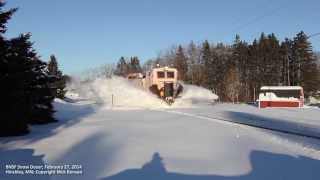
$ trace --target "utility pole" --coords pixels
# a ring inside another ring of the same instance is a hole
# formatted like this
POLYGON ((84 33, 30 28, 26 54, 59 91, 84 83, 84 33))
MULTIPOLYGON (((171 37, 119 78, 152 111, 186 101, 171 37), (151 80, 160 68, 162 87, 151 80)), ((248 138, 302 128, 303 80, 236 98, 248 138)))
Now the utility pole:
POLYGON ((256 95, 256 88, 254 86, 254 89, 253 94, 254 92, 253 98, 253 102, 255 102, 256 98, 255 99, 256 95))
POLYGON ((287 82, 288 84, 286 85, 290 86, 290 64, 288 55, 286 56, 287 62, 287 82))

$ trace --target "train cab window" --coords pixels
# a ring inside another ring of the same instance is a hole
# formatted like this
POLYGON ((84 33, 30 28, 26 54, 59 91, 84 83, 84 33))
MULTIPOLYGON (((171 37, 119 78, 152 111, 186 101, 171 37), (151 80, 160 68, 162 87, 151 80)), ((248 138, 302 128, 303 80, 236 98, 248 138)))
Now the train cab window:
POLYGON ((174 72, 169 71, 168 73, 167 71, 167 78, 174 78, 174 72))
POLYGON ((165 77, 165 73, 163 71, 159 71, 158 73, 157 71, 157 77, 160 78, 164 78, 165 77))

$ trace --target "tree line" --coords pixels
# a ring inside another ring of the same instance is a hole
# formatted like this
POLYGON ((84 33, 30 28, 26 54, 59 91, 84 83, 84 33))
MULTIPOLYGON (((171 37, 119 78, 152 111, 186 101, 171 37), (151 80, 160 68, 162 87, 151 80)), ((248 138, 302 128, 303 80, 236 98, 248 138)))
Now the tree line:
POLYGON ((122 56, 119 60, 115 71, 114 72, 115 75, 126 77, 128 74, 133 73, 141 73, 142 71, 142 69, 140 65, 140 61, 138 57, 136 56, 130 57, 130 59, 126 58, 122 56))
MULTIPOLYGON (((201 86, 211 90, 218 95, 221 101, 236 102, 247 102, 256 100, 258 95, 259 88, 262 86, 276 86, 281 85, 290 86, 294 86, 298 85, 304 87, 306 97, 315 94, 320 88, 320 69, 317 60, 318 54, 314 52, 306 34, 302 31, 291 39, 287 38, 283 41, 279 41, 275 34, 267 34, 261 33, 260 37, 256 39, 251 43, 241 40, 239 35, 236 35, 234 42, 230 45, 221 43, 213 44, 206 40, 198 45, 192 42, 187 45, 180 45, 170 48, 163 53, 160 53, 156 58, 146 61, 140 70, 147 71, 156 65, 176 67, 179 72, 179 79, 186 83, 201 86)), ((116 71, 118 75, 124 76, 129 73, 128 68, 131 64, 121 58, 117 65, 116 71)))
POLYGON ((42 61, 32 46, 33 45, 30 41, 31 33, 22 34, 17 37, 9 39, 5 38, 4 35, 6 31, 6 23, 17 10, 18 9, 11 9, 7 11, 3 11, 4 2, 0 0, 0 79, 1 89, 0 87, 1 105, 0 136, 22 135, 29 132, 28 125, 33 124, 43 124, 57 121, 53 116, 54 111, 52 103, 55 97, 63 98, 65 93, 65 77, 59 69, 55 56, 51 56, 49 63, 42 61))

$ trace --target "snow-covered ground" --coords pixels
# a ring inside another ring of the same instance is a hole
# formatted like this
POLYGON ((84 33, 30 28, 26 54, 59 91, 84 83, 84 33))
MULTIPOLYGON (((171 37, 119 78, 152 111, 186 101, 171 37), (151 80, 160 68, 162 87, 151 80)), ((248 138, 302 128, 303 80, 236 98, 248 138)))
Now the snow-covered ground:
MULTIPOLYGON (((80 88, 81 94, 74 93, 69 96, 73 103, 56 100, 54 104, 57 111, 56 116, 60 121, 56 123, 32 127, 32 132, 26 136, 0 139, 0 179, 40 179, 113 180, 123 179, 128 180, 137 179, 141 180, 160 179, 178 180, 182 179, 193 180, 203 179, 218 180, 234 179, 283 180, 320 179, 320 140, 316 138, 305 137, 247 126, 219 120, 224 119, 240 122, 262 121, 266 124, 289 129, 297 129, 301 126, 301 132, 309 131, 314 126, 313 132, 319 132, 320 126, 320 108, 291 108, 259 109, 253 106, 240 104, 213 104, 214 95, 210 95, 208 91, 193 86, 187 87, 184 96, 176 102, 174 106, 169 107, 148 93, 136 89, 135 97, 130 97, 131 90, 135 91, 131 86, 122 84, 116 86, 127 86, 127 89, 123 88, 107 89, 101 86, 102 81, 98 81, 93 84, 80 88), (4 169, 6 164, 60 165, 69 164, 82 166, 83 175, 60 175, 52 176, 36 175, 14 176, 5 174, 4 169), (110 93, 119 98, 113 107, 110 103, 110 93)), ((108 81, 104 83, 120 83, 108 81)))

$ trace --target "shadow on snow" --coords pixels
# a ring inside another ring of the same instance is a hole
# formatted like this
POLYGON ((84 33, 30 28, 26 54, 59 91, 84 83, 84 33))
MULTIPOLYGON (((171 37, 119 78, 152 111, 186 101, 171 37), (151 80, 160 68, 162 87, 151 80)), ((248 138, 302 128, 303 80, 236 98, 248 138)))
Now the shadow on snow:
POLYGON ((55 117, 58 121, 54 123, 39 125, 32 125, 31 128, 31 132, 25 136, 9 137, 0 138, 0 142, 5 143, 6 143, 17 140, 27 140, 28 143, 32 143, 37 141, 51 136, 56 134, 57 133, 57 129, 61 127, 63 128, 67 128, 72 126, 76 124, 82 120, 84 118, 95 112, 95 109, 93 104, 86 104, 82 105, 70 103, 60 102, 54 102, 54 106, 56 113, 55 112, 55 117))
POLYGON ((234 122, 251 126, 273 130, 285 133, 293 134, 301 136, 306 136, 311 137, 316 139, 320 139, 320 127, 318 127, 314 125, 308 125, 310 124, 280 119, 267 117, 253 114, 244 112, 227 111, 225 112, 228 118, 226 121, 234 122))
POLYGON ((62 164, 81 165, 83 171, 82 175, 69 175, 61 176, 61 179, 73 180, 77 180, 81 179, 86 180, 97 179, 99 176, 99 174, 110 170, 115 154, 119 148, 119 146, 109 141, 108 135, 103 134, 101 133, 97 133, 86 138, 77 144, 72 147, 66 152, 53 162, 53 164, 62 164))
POLYGON ((250 155, 251 166, 252 168, 251 172, 247 174, 235 176, 205 175, 191 175, 179 173, 169 172, 167 171, 165 166, 159 153, 154 153, 154 154, 150 162, 148 162, 139 169, 129 169, 121 172, 115 175, 104 178, 99 180, 130 180, 134 179, 145 180, 258 180, 281 180, 288 179, 293 180, 310 179, 310 180, 319 178, 320 174, 318 170, 320 167, 320 161, 305 157, 294 157, 286 155, 270 153, 261 151, 253 151, 250 155))
POLYGON ((70 148, 63 154, 59 155, 59 158, 50 162, 49 164, 44 159, 46 154, 35 155, 35 149, 16 149, 12 150, 4 149, 0 149, 0 180, 18 180, 22 179, 31 180, 48 180, 52 179, 73 180, 82 180, 97 179, 102 172, 108 171, 112 164, 114 156, 116 152, 117 145, 111 143, 107 137, 106 139, 106 135, 97 133, 89 136, 70 148), (63 175, 34 175, 30 174, 20 175, 5 174, 6 165, 46 165, 44 164, 52 165, 81 165, 81 168, 76 170, 82 170, 83 174, 63 175))

